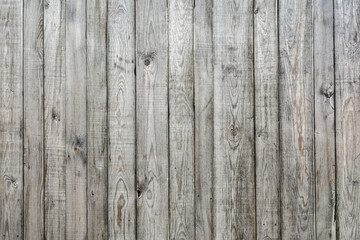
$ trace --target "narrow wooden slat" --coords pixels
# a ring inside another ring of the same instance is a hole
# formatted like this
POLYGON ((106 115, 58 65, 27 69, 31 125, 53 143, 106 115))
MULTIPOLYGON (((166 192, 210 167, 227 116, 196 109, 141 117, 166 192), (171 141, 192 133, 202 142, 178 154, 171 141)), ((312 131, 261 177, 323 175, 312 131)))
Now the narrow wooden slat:
POLYGON ((109 129, 109 160, 108 171, 109 175, 108 186, 108 219, 109 239, 136 240, 136 199, 135 176, 135 71, 135 17, 134 15, 135 1, 129 0, 108 0, 108 48, 107 55, 108 63, 107 67, 108 75, 108 99, 109 129))
POLYGON ((235 1, 214 1, 214 14, 213 18, 214 26, 214 143, 214 226, 215 239, 255 239, 256 235, 255 231, 255 215, 254 136, 253 55, 253 1, 237 0, 235 1))
POLYGON ((336 239, 335 204, 335 133, 334 125, 335 121, 334 104, 334 67, 333 26, 333 2, 325 0, 315 0, 313 4, 314 8, 313 12, 314 30, 314 79, 315 89, 314 93, 315 103, 315 152, 316 174, 316 232, 318 240, 329 240, 336 239))
POLYGON ((213 84, 213 57, 212 34, 212 0, 196 0, 194 12, 194 56, 195 108, 195 184, 196 193, 195 196, 196 201, 195 210, 196 226, 195 239, 204 240, 211 240, 213 237, 213 218, 212 220, 213 198, 212 194, 213 188, 212 184, 213 176, 213 143, 213 93, 214 89, 213 84))
POLYGON ((44 134, 45 167, 45 233, 46 239, 65 239, 65 177, 66 173, 65 152, 65 1, 51 0, 45 0, 44 3, 44 125, 45 129, 44 134))
POLYGON ((257 239, 280 239, 280 169, 279 148, 278 109, 278 44, 277 21, 277 0, 257 0, 254 8, 254 57, 255 98, 255 102, 256 166, 256 185, 257 239))
POLYGON ((137 149, 136 157, 137 167, 137 190, 138 194, 137 205, 137 235, 139 239, 147 239, 151 240, 162 239, 168 239, 169 235, 168 190, 168 163, 169 159, 168 152, 168 46, 167 19, 167 0, 143 0, 141 1, 136 1, 136 108, 136 127, 137 149))
POLYGON ((88 200, 87 205, 88 227, 88 239, 108 239, 107 234, 108 205, 107 198, 107 135, 107 91, 106 68, 106 32, 107 10, 107 1, 87 0, 87 24, 86 28, 87 32, 87 95, 87 133, 88 155, 88 160, 87 169, 88 167, 87 192, 88 200))
POLYGON ((66 3, 66 94, 66 183, 66 239, 87 239, 87 141, 86 132, 87 124, 86 85, 86 0, 67 0, 66 3))
POLYGON ((360 176, 360 103, 360 83, 359 79, 360 73, 360 2, 351 0, 336 0, 334 13, 335 19, 335 61, 336 121, 336 150, 337 172, 338 236, 338 240, 355 239, 359 238, 360 232, 360 190, 359 186, 360 176))
POLYGON ((194 85, 193 74, 193 14, 194 4, 193 0, 170 0, 169 3, 169 115, 169 141, 170 162, 169 166, 170 170, 170 188, 169 199, 170 217, 169 221, 171 239, 195 239, 194 207, 194 195, 195 191, 194 186, 194 108, 193 89, 194 85))
POLYGON ((22 94, 23 88, 23 7, 23 0, 3 0, 0 3, 0 70, 1 73, 0 78, 0 194, 0 239, 23 239, 23 98, 22 94))
POLYGON ((24 42, 24 239, 38 239, 40 240, 44 238, 44 183, 43 134, 43 40, 43 0, 38 0, 34 1, 24 1, 24 39, 26 39, 24 42))
POLYGON ((314 178, 313 169, 314 159, 313 155, 314 133, 314 111, 312 55, 312 1, 294 0, 296 1, 284 0, 279 0, 279 39, 280 61, 280 84, 279 88, 280 106, 280 143, 282 167, 282 183, 281 198, 282 214, 281 235, 283 239, 315 239, 314 228, 314 178))

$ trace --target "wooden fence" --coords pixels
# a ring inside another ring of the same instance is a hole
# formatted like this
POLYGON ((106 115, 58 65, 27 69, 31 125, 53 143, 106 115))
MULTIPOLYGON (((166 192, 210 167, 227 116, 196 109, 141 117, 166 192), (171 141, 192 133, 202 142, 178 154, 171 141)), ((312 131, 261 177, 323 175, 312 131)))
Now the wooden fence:
POLYGON ((0 239, 123 239, 176 240, 184 239, 211 240, 327 239, 360 240, 360 0, 22 0, 0 0, 0 239))

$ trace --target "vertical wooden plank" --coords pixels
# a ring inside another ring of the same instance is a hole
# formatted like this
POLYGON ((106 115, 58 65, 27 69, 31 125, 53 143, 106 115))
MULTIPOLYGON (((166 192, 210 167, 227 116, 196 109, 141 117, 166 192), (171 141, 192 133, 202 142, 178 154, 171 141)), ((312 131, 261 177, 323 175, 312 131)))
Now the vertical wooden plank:
POLYGON ((254 53, 255 103, 256 165, 256 179, 257 239, 280 239, 280 169, 279 148, 278 109, 278 43, 277 20, 277 0, 257 0, 254 8, 254 53))
POLYGON ((196 201, 195 210, 196 226, 195 239, 204 240, 213 239, 213 218, 212 220, 213 200, 212 192, 213 174, 214 139, 213 124, 213 94, 214 90, 213 79, 213 56, 212 33, 212 0, 197 0, 194 11, 194 65, 195 99, 195 167, 195 177, 196 201))
POLYGON ((87 0, 87 27, 86 25, 87 34, 87 124, 88 164, 87 162, 88 173, 87 192, 88 200, 87 204, 88 224, 88 239, 108 239, 107 234, 108 205, 107 198, 107 172, 108 168, 107 161, 107 92, 106 65, 106 32, 107 10, 107 1, 87 0))
POLYGON ((255 226, 255 214, 254 135, 253 54, 253 2, 245 0, 230 1, 214 1, 214 105, 214 196, 215 200, 214 207, 214 229, 215 239, 256 239, 255 226))
POLYGON ((135 14, 135 1, 129 0, 109 0, 108 5, 108 48, 107 55, 108 63, 107 67, 108 75, 108 103, 109 125, 109 160, 108 201, 109 213, 108 217, 109 239, 116 239, 129 240, 136 239, 136 215, 135 160, 135 14))
POLYGON ((137 165, 137 190, 138 194, 137 205, 137 235, 139 239, 147 239, 151 240, 160 239, 168 239, 169 235, 168 192, 168 163, 169 159, 168 152, 168 45, 167 22, 167 0, 142 0, 136 2, 136 113, 136 127, 137 149, 136 157, 137 165))
POLYGON ((87 128, 86 83, 86 0, 67 0, 66 3, 66 94, 66 188, 66 239, 87 239, 87 147, 86 128, 87 128))
POLYGON ((314 79, 315 89, 314 93, 315 99, 315 152, 316 174, 316 232, 318 240, 336 239, 335 204, 335 131, 334 125, 335 121, 334 104, 334 72, 333 21, 333 1, 321 0, 315 0, 313 13, 314 29, 314 79))
POLYGON ((312 63, 312 0, 297 0, 293 1, 287 0, 280 0, 279 5, 279 37, 280 59, 280 84, 279 88, 280 106, 280 144, 282 164, 282 221, 281 230, 283 239, 314 239, 314 181, 313 168, 314 160, 313 156, 314 120, 314 105, 312 63))
POLYGON ((45 239, 65 239, 65 177, 66 173, 65 150, 65 1, 51 0, 45 0, 44 3, 44 125, 45 129, 44 134, 45 170, 45 239))
POLYGON ((170 0, 169 3, 169 121, 170 181, 169 203, 170 213, 170 239, 195 239, 194 207, 194 195, 195 191, 194 186, 194 111, 193 88, 194 86, 193 77, 193 12, 194 4, 193 0, 170 0))
POLYGON ((360 234, 360 190, 359 186, 360 166, 360 103, 359 99, 360 89, 360 80, 359 82, 360 70, 360 2, 351 0, 336 0, 334 13, 335 19, 335 66, 336 100, 336 143, 337 173, 338 221, 338 239, 357 239, 360 234))
POLYGON ((23 17, 23 0, 3 0, 0 4, 0 27, 1 31, 0 36, 0 111, 0 176, 0 237, 3 239, 19 239, 23 238, 23 139, 23 98, 22 94, 23 88, 23 17))
POLYGON ((43 0, 38 0, 34 1, 24 1, 24 39, 27 39, 24 42, 24 239, 44 239, 44 194, 44 178, 43 173, 44 169, 43 148, 43 0))

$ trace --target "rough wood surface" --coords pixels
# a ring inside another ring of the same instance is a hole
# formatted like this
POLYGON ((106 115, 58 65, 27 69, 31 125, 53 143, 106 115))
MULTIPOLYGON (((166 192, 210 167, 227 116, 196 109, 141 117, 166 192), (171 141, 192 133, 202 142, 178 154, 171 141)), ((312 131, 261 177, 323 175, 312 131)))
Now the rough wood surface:
POLYGON ((66 90, 66 130, 66 205, 66 239, 77 239, 82 240, 87 238, 87 159, 87 106, 86 102, 87 92, 86 81, 87 83, 86 64, 86 0, 67 0, 66 3, 66 90))
POLYGON ((254 128, 253 49, 253 1, 237 0, 232 2, 226 1, 214 1, 213 29, 214 33, 214 196, 215 200, 214 207, 214 239, 255 239, 256 235, 255 230, 255 209, 254 128))
POLYGON ((106 33, 107 11, 107 1, 87 0, 87 18, 86 22, 87 38, 87 124, 87 144, 88 148, 87 155, 88 159, 87 166, 88 175, 87 184, 87 197, 88 239, 108 239, 107 235, 108 203, 107 189, 108 183, 107 172, 108 168, 107 161, 107 138, 107 91, 106 58, 107 54, 106 49, 106 33))
POLYGON ((195 191, 194 186, 194 111, 193 53, 193 0, 170 0, 169 3, 169 124, 170 178, 169 206, 170 210, 170 239, 195 239, 194 195, 195 191))
POLYGON ((314 84, 315 89, 314 93, 315 103, 315 140, 316 194, 316 238, 319 240, 331 240, 336 239, 335 199, 335 138, 334 83, 334 72, 333 21, 333 2, 325 0, 317 0, 313 2, 314 40, 314 84))
POLYGON ((257 0, 254 9, 254 62, 255 94, 255 119, 256 165, 256 201, 257 239, 281 239, 280 230, 280 172, 279 145, 278 110, 278 43, 277 20, 277 0, 257 0))
POLYGON ((169 172, 168 127, 168 37, 167 0, 144 0, 142 1, 136 1, 136 130, 137 148, 136 157, 137 167, 136 171, 137 179, 137 238, 142 239, 155 240, 169 238, 169 225, 168 182, 169 172))
POLYGON ((35 1, 24 1, 24 40, 24 67, 24 160, 24 239, 44 239, 44 182, 43 133, 43 41, 43 0, 37 0, 35 1))
POLYGON ((314 159, 313 152, 314 136, 314 109, 313 86, 312 35, 313 31, 312 24, 312 1, 295 0, 297 1, 281 0, 279 3, 279 27, 280 75, 279 79, 280 83, 279 89, 280 115, 280 155, 282 164, 281 183, 281 200, 282 212, 281 235, 283 239, 315 239, 314 226, 315 221, 314 214, 314 175, 313 171, 314 159))
POLYGON ((23 143, 23 57, 23 0, 14 0, 10 1, 2 0, 0 3, 0 83, 0 235, 0 239, 23 239, 23 234, 23 143))
POLYGON ((45 174, 45 238, 57 240, 65 239, 65 177, 66 173, 65 150, 65 122, 66 118, 65 111, 65 1, 49 0, 45 0, 44 5, 44 128, 45 174))
POLYGON ((212 194, 213 188, 213 143, 213 93, 214 89, 213 80, 213 56, 212 33, 212 0, 197 0, 194 11, 194 85, 195 123, 195 192, 195 221, 196 226, 195 239, 206 240, 213 238, 213 216, 212 212, 213 208, 213 198, 212 194))
POLYGON ((359 82, 360 70, 360 2, 349 0, 336 0, 334 8, 335 24, 335 62, 336 118, 336 145, 337 167, 337 200, 338 240, 353 239, 357 239, 360 234, 360 191, 359 187, 360 165, 360 104, 359 100, 360 88, 359 82))
POLYGON ((134 1, 128 0, 121 1, 115 0, 109 0, 108 5, 108 48, 107 52, 108 90, 109 138, 109 162, 108 171, 109 175, 108 186, 108 197, 109 215, 108 217, 109 239, 136 240, 136 202, 135 169, 136 165, 135 158, 135 53, 135 25, 134 21, 135 15, 135 5, 134 1))

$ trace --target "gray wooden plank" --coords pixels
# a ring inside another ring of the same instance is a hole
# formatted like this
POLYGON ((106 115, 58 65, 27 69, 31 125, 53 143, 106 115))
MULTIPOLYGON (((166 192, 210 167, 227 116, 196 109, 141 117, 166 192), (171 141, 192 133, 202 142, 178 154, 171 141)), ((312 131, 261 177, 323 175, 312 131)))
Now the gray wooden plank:
POLYGON ((5 1, 0 1, 0 27, 1 31, 0 36, 0 111, 0 175, 0 237, 3 239, 18 239, 23 238, 23 98, 22 94, 23 88, 23 7, 23 1, 19 0, 5 1))
POLYGON ((43 40, 43 0, 37 0, 35 1, 24 1, 24 40, 24 68, 24 239, 44 239, 44 184, 43 133, 43 40))
POLYGON ((360 37, 360 2, 349 0, 336 0, 334 5, 335 27, 335 68, 336 114, 336 150, 337 172, 337 199, 338 239, 357 239, 360 233, 360 191, 359 186, 360 166, 359 168, 360 160, 359 156, 360 152, 360 103, 359 99, 360 89, 359 79, 360 73, 360 37))
POLYGON ((314 133, 314 108, 312 54, 312 0, 305 1, 299 0, 294 1, 282 0, 279 3, 279 39, 280 61, 280 84, 279 88, 280 108, 280 147, 281 151, 280 155, 282 163, 282 183, 281 198, 282 214, 281 235, 283 239, 315 239, 314 226, 314 178, 313 169, 314 159, 313 155, 314 133))
POLYGON ((66 120, 66 180, 66 239, 87 239, 87 136, 86 138, 87 122, 86 87, 87 76, 86 69, 86 0, 67 0, 66 3, 66 63, 66 120))
POLYGON ((136 202, 135 169, 136 165, 135 158, 135 64, 135 1, 127 0, 110 0, 108 3, 108 48, 107 54, 108 64, 107 68, 108 74, 108 105, 109 127, 109 160, 108 171, 109 175, 108 186, 108 205, 109 209, 108 220, 109 239, 116 239, 129 240, 136 239, 136 202))
POLYGON ((87 137, 88 155, 87 169, 88 173, 87 184, 87 194, 88 198, 87 205, 88 227, 88 239, 108 239, 107 218, 108 220, 107 172, 108 168, 107 161, 107 103, 106 55, 106 32, 107 10, 107 1, 87 0, 87 18, 86 23, 87 51, 87 84, 86 89, 87 93, 87 137))
POLYGON ((279 145, 278 110, 278 51, 277 0, 257 0, 254 7, 254 68, 255 90, 255 136, 256 148, 256 201, 257 239, 280 239, 280 172, 279 145))
POLYGON ((194 88, 193 67, 193 18, 194 0, 171 0, 168 2, 169 16, 169 81, 169 124, 170 180, 169 204, 170 212, 169 226, 171 239, 195 239, 194 192, 195 194, 194 183, 194 97, 193 86, 194 88))
POLYGON ((314 83, 315 89, 314 93, 315 105, 315 146, 316 180, 316 232, 318 240, 332 239, 336 239, 335 202, 335 135, 334 88, 334 67, 333 26, 333 2, 325 0, 315 0, 313 4, 314 38, 314 83))
POLYGON ((65 185, 66 165, 65 158, 65 88, 65 1, 49 0, 44 1, 44 129, 45 172, 45 233, 46 239, 65 239, 65 202, 66 200, 65 185))
POLYGON ((137 190, 138 194, 137 203, 137 237, 140 239, 168 239, 169 235, 168 176, 169 167, 168 144, 168 45, 167 20, 167 0, 145 0, 143 1, 136 1, 136 117, 136 127, 137 149, 136 155, 137 169, 137 190))
POLYGON ((214 202, 214 239, 256 239, 255 205, 254 132, 253 57, 253 1, 237 0, 232 2, 224 1, 214 1, 213 29, 214 33, 214 202))
POLYGON ((213 218, 212 220, 213 198, 212 194, 213 188, 213 149, 214 145, 213 118, 213 93, 214 89, 213 80, 213 56, 212 33, 212 0, 197 0, 194 11, 194 85, 195 96, 194 100, 195 108, 195 141, 194 145, 195 151, 195 200, 195 214, 196 226, 195 239, 204 240, 213 239, 213 218))

